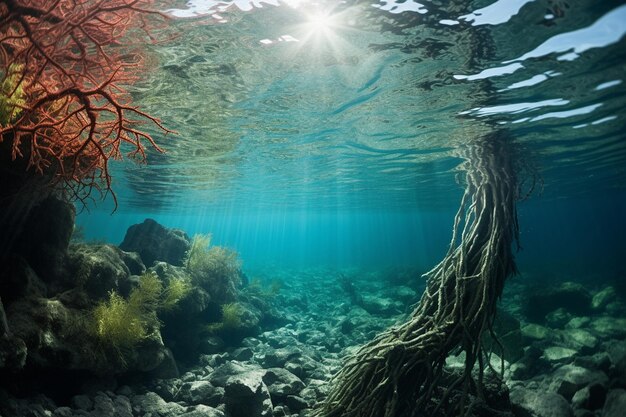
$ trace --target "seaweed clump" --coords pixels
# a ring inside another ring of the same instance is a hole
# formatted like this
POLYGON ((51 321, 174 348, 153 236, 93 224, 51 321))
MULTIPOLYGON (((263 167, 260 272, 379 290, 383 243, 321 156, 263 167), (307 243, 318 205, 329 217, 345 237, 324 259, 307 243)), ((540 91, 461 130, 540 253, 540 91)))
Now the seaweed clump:
POLYGON ((239 329, 243 326, 242 317, 243 312, 242 307, 239 303, 228 303, 221 306, 221 313, 222 317, 220 322, 210 324, 208 327, 208 331, 212 333, 226 330, 227 331, 235 331, 239 329))
POLYGON ((140 276, 139 285, 131 291, 127 300, 115 291, 110 291, 108 300, 100 302, 94 309, 92 313, 92 333, 104 348, 112 348, 122 359, 131 352, 138 344, 147 339, 158 334, 161 324, 158 318, 157 312, 163 310, 171 310, 191 291, 191 284, 182 280, 171 280, 165 289, 155 273, 147 273, 140 276))
POLYGON ((210 246, 211 240, 211 234, 201 235, 194 236, 184 262, 185 268, 192 278, 192 283, 202 288, 207 291, 213 300, 221 304, 235 301, 237 298, 237 288, 241 283, 240 273, 241 263, 236 252, 230 249, 218 246, 210 246))

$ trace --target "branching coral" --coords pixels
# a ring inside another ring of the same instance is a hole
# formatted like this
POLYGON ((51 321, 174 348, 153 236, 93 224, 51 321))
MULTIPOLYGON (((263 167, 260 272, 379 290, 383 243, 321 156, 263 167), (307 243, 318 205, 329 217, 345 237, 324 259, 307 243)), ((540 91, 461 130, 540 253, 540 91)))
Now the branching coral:
POLYGON ((111 191, 110 160, 121 158, 126 145, 129 157, 143 161, 147 147, 161 150, 144 127, 147 122, 164 132, 169 132, 158 119, 134 107, 124 85, 136 81, 143 61, 141 55, 130 49, 124 36, 135 27, 146 31, 155 25, 154 17, 162 16, 150 8, 153 0, 118 0, 102 1, 80 0, 3 0, 0 4, 0 83, 3 97, 0 101, 0 142, 8 145, 2 150, 10 152, 13 160, 23 158, 27 161, 27 167, 46 179, 51 186, 61 189, 71 198, 83 201, 90 196, 93 190, 111 191), (123 38, 125 47, 119 47, 123 38))
POLYGON ((506 138, 494 136, 476 140, 468 147, 464 164, 466 188, 454 224, 451 242, 447 255, 435 268, 426 274, 428 284, 419 304, 406 323, 383 332, 348 359, 344 367, 336 376, 328 398, 317 414, 330 417, 410 417, 437 414, 437 408, 445 409, 445 415, 462 415, 467 411, 466 400, 472 389, 480 397, 483 393, 483 374, 488 362, 480 337, 492 329, 497 299, 501 294, 505 279, 516 270, 511 247, 518 237, 516 202, 519 196, 519 186, 516 175, 516 167, 506 138), (465 352, 465 371, 440 393, 445 361, 448 355, 459 348, 465 352), (447 403, 453 392, 462 393, 451 405, 447 403), (473 374, 477 367, 477 377, 475 381, 473 374))

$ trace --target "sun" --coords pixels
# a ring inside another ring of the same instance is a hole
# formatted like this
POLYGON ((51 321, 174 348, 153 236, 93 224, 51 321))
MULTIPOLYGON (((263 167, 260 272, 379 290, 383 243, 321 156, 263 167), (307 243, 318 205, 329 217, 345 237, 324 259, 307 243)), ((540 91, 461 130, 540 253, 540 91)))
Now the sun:
POLYGON ((332 31, 333 21, 332 15, 319 13, 320 14, 313 14, 308 16, 306 24, 308 31, 312 34, 317 34, 325 32, 332 31))

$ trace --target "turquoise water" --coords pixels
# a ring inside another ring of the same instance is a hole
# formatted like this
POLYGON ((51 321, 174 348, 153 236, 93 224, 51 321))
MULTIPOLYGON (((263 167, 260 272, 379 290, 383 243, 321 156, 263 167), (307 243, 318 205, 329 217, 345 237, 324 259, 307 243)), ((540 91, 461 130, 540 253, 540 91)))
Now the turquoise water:
POLYGON ((626 51, 626 5, 619 1, 422 1, 220 1, 194 0, 167 10, 175 40, 146 46, 152 70, 132 89, 137 105, 162 119, 177 134, 156 137, 166 154, 151 153, 145 167, 122 162, 114 166, 114 187, 120 205, 114 213, 110 199, 82 212, 77 219, 87 239, 121 242, 127 227, 148 217, 191 234, 212 232, 215 243, 238 250, 245 267, 373 267, 407 265, 425 271, 443 257, 463 189, 455 180, 461 160, 460 153, 468 139, 498 130, 512 137, 523 161, 541 177, 543 188, 519 205, 523 251, 518 255, 522 272, 547 276, 573 273, 590 278, 623 273, 626 200, 626 148, 624 122, 626 51))

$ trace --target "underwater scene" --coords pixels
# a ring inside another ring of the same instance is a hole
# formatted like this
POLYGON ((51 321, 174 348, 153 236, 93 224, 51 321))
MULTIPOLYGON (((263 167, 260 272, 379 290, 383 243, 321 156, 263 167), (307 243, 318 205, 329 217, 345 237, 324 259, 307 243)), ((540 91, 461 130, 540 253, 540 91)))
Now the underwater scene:
POLYGON ((0 0, 0 417, 626 417, 626 1, 614 0, 0 0))

